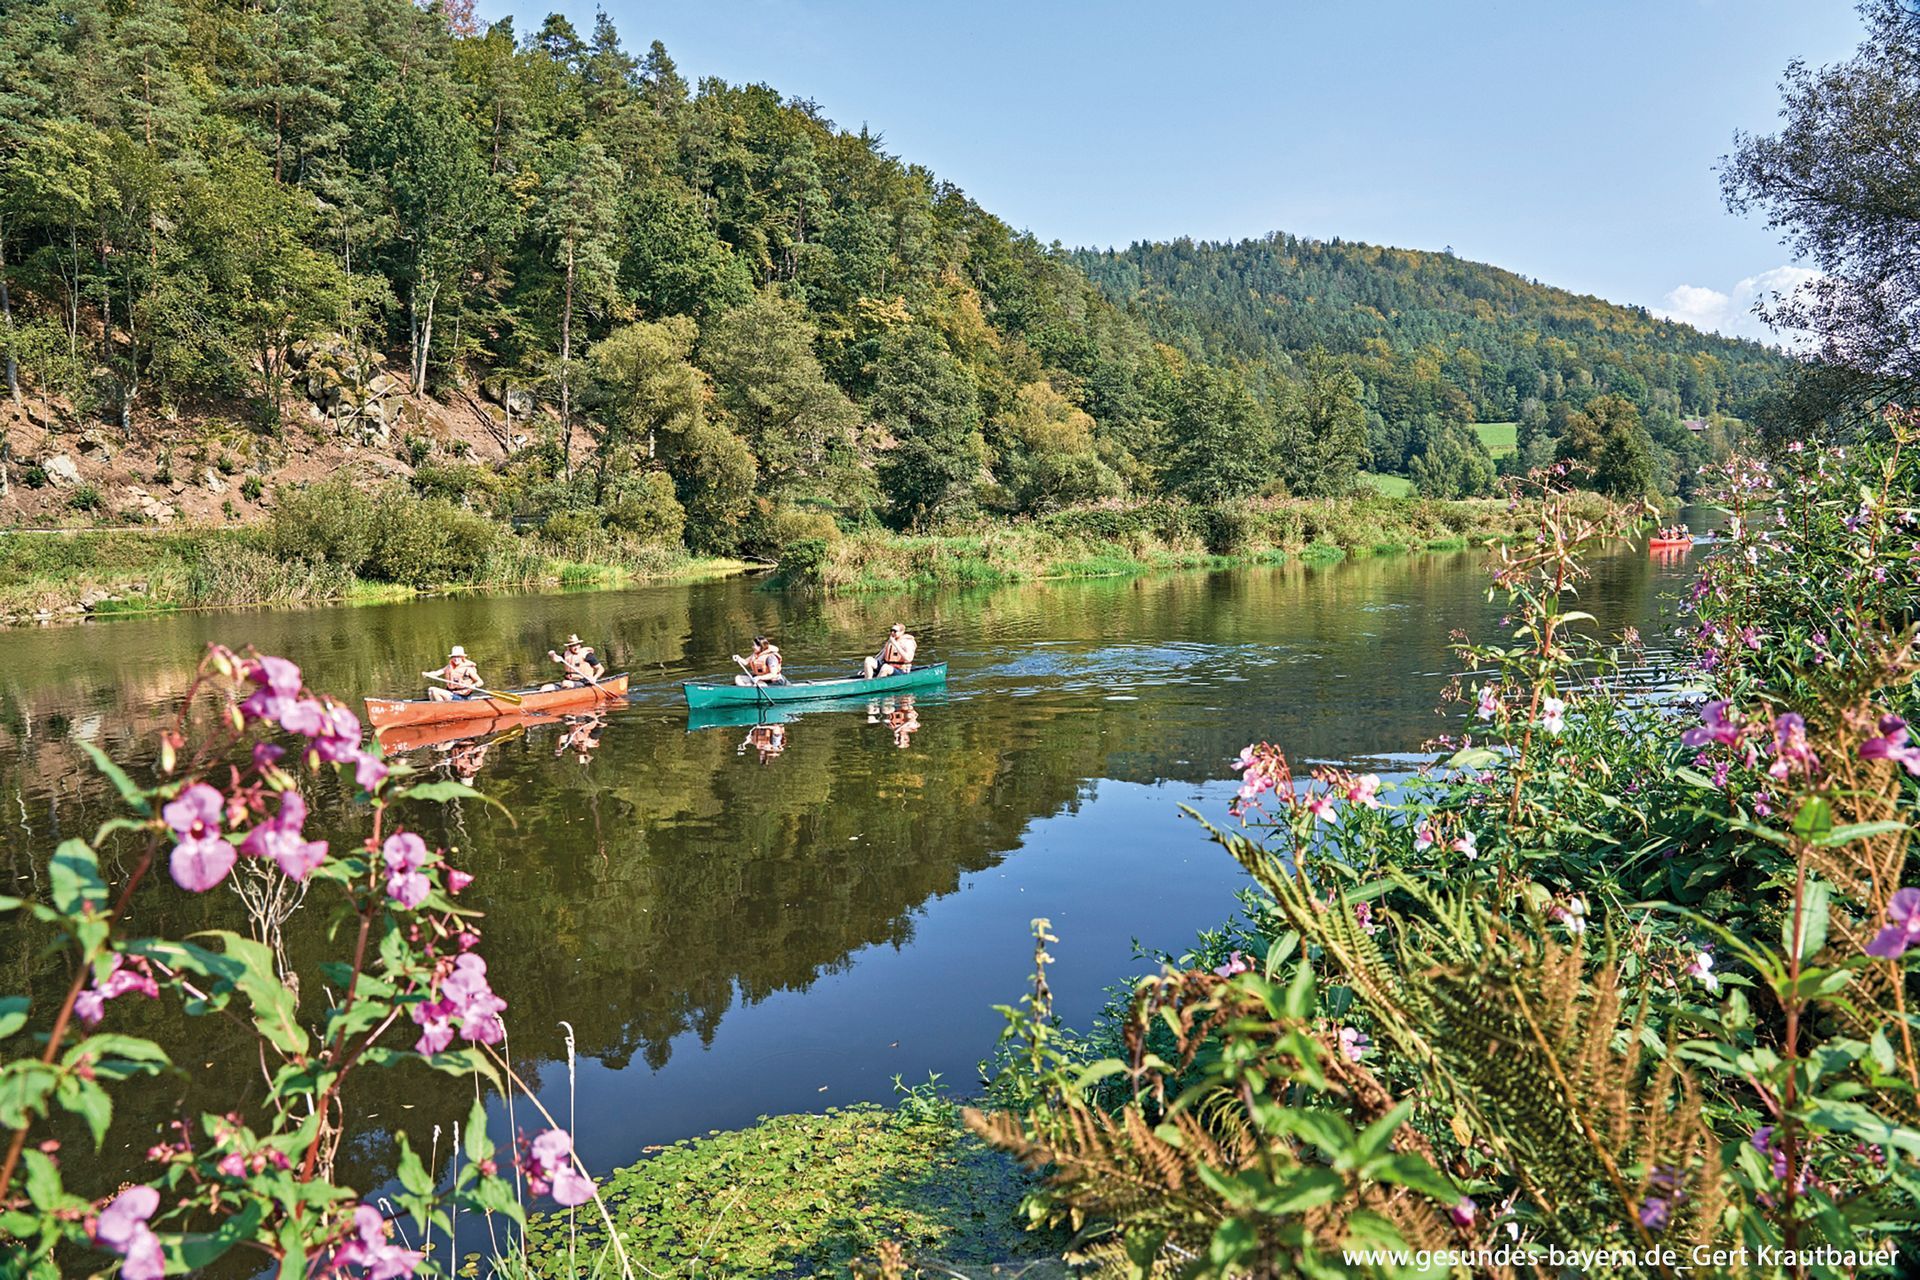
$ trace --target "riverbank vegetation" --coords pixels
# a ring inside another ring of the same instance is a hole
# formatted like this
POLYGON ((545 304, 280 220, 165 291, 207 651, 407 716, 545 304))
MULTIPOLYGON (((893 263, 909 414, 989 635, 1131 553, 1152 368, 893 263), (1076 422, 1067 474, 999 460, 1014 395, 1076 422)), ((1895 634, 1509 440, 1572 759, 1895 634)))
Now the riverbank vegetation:
POLYGON ((0 623, 133 615, 186 609, 310 605, 331 602, 383 600, 457 590, 518 590, 616 586, 639 580, 695 577, 740 570, 740 562, 690 555, 680 548, 599 538, 566 544, 538 537, 518 537, 471 513, 403 500, 389 518, 373 523, 289 533, 290 520, 254 527, 192 531, 129 530, 64 533, 31 530, 0 534, 0 623))
POLYGON ((1324 561, 1357 554, 1383 554, 1425 549, 1454 550, 1532 535, 1538 528, 1538 509, 1504 502, 1403 500, 1357 494, 1341 500, 1270 498, 1214 505, 1156 502, 1077 509, 1011 524, 994 524, 972 533, 917 537, 884 533, 860 533, 791 544, 781 572, 786 578, 835 590, 878 590, 1036 579, 1111 576, 1164 568, 1193 567, 1296 557, 1324 561))
MULTIPOLYGON (((951 185, 769 86, 686 81, 661 45, 630 51, 610 21, 479 24, 468 5, 312 0, 239 21, 204 0, 168 0, 134 14, 100 0, 28 0, 0 32, 0 339, 10 399, 0 413, 0 508, 16 523, 259 524, 330 476, 375 489, 396 484, 565 549, 554 558, 600 563, 605 544, 774 560, 832 534, 958 534, 1098 504, 1344 497, 1368 468, 1438 499, 1489 494, 1494 461, 1474 421, 1519 421, 1522 463, 1559 450, 1614 492, 1669 491, 1697 453, 1719 450, 1768 353, 1440 256, 1276 240, 1267 257, 1305 265, 1284 278, 1246 277, 1298 322, 1258 341, 1215 341, 1214 299, 1171 279, 1164 290, 1193 320, 1132 297, 1165 274, 1137 252, 1136 283, 1012 229, 951 185), (1702 427, 1657 447, 1684 413, 1702 427)), ((406 574, 442 583, 551 573, 463 564, 460 543, 506 545, 436 508, 440 563, 409 555, 406 574)))

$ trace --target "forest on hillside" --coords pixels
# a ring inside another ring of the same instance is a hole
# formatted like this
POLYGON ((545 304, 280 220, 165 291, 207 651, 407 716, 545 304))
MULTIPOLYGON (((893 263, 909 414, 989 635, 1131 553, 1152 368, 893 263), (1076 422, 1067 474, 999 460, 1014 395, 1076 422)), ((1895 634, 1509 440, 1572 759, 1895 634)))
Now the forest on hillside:
POLYGON ((1153 336, 1193 356, 1252 371, 1255 378, 1290 378, 1312 352, 1327 351, 1362 382, 1372 469, 1422 478, 1428 465, 1476 444, 1465 423, 1514 423, 1519 443, 1510 471, 1568 455, 1584 461, 1579 444, 1565 445, 1569 420, 1609 396, 1598 417, 1637 417, 1643 465, 1631 465, 1655 488, 1672 493, 1716 451, 1715 423, 1746 417, 1791 366, 1785 355, 1760 344, 1713 335, 1624 306, 1550 287, 1511 272, 1441 253, 1275 234, 1233 243, 1136 243, 1123 250, 1078 250, 1072 259, 1107 296, 1147 325, 1153 336))
MULTIPOLYGON (((1729 414, 1779 362, 1758 348, 1724 342, 1448 259, 1274 239, 1268 260, 1320 264, 1288 284, 1261 267, 1210 268, 1217 250, 1139 248, 1123 256, 1071 255, 1014 229, 868 132, 838 129, 815 104, 762 85, 688 84, 660 43, 630 51, 604 13, 587 33, 557 14, 528 30, 476 23, 470 5, 420 7, 403 0, 152 0, 14 0, 0 29, 0 336, 13 403, 55 430, 103 423, 132 441, 208 414, 243 416, 256 472, 331 437, 392 449, 418 494, 555 536, 687 544, 699 551, 763 550, 875 522, 918 529, 1133 496, 1223 502, 1258 493, 1340 495, 1364 468, 1405 472, 1434 497, 1486 491, 1492 466, 1462 423, 1505 415, 1557 436, 1603 392, 1623 399, 1600 415, 1638 442, 1681 414, 1729 414), (506 459, 484 465, 389 411, 395 400, 458 394, 489 404, 506 459), (1267 297, 1250 311, 1221 306, 1226 285, 1267 297), (1283 303, 1298 284, 1342 307, 1283 303)), ((1617 485, 1673 489, 1676 469, 1627 467, 1617 485)))

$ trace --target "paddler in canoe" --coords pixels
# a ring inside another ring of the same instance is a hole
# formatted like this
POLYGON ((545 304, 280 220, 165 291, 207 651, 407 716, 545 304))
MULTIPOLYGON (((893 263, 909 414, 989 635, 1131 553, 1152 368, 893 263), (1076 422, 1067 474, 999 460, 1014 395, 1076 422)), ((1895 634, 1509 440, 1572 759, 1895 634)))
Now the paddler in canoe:
POLYGON ((782 670, 783 665, 779 647, 765 636, 755 636, 750 656, 745 658, 733 654, 733 660, 743 668, 743 674, 735 677, 735 684, 741 686, 754 686, 785 685, 789 683, 782 670))
POLYGON ((562 665, 565 674, 560 681, 543 685, 541 691, 546 692, 561 688, 575 688, 598 683, 606 674, 605 667, 598 661, 596 652, 584 646, 578 634, 570 634, 564 647, 559 653, 549 649, 548 658, 562 665))
POLYGON ((484 684, 477 666, 467 655, 463 646, 455 644, 450 650, 447 663, 440 669, 421 673, 426 679, 442 681, 442 685, 431 685, 426 689, 429 700, 443 702, 469 699, 478 695, 484 684))
POLYGON ((890 628, 886 639, 877 654, 863 659, 863 675, 867 680, 911 671, 917 648, 917 639, 905 629, 904 623, 895 622, 890 628))

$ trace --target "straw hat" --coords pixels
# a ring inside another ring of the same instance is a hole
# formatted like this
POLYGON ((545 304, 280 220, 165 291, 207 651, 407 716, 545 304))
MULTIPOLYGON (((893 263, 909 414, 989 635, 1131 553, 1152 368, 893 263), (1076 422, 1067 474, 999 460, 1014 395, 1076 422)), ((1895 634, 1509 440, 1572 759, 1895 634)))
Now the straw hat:
POLYGON ((582 644, 580 637, 576 634, 570 634, 567 639, 566 643, 568 647, 577 646, 582 644))
POLYGON ((467 655, 463 646, 455 644, 449 652, 449 657, 466 657, 467 655))

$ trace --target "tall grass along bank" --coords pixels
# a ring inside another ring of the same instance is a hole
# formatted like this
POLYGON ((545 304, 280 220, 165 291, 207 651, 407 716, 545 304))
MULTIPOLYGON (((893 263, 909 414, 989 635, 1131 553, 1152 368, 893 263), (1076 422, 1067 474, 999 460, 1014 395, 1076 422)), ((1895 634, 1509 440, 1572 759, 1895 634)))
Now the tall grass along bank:
POLYGON ((1326 561, 1347 555, 1465 547, 1530 535, 1539 527, 1536 509, 1493 500, 1408 500, 1363 494, 1335 500, 1261 499, 1213 506, 1157 501, 1078 508, 1024 521, 924 537, 864 531, 839 537, 797 540, 783 550, 780 575, 785 581, 840 591, 879 590, 1043 578, 1095 577, 1295 556, 1326 561))

